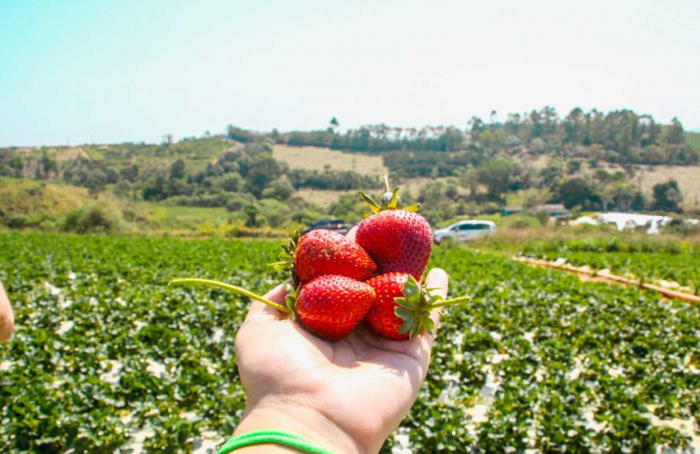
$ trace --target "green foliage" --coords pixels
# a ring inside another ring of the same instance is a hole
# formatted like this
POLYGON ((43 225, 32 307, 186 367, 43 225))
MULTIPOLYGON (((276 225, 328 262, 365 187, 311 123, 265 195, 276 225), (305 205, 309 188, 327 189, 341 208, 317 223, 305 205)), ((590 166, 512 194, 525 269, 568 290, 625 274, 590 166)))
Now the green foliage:
POLYGON ((13 341, 0 346, 0 400, 5 421, 0 427, 0 452, 61 453, 68 451, 99 453, 114 452, 142 429, 152 430, 145 443, 149 452, 179 452, 192 449, 192 442, 213 430, 219 443, 229 436, 240 418, 245 400, 235 365, 232 340, 250 302, 215 289, 195 290, 165 287, 170 279, 194 274, 246 286, 261 294, 278 280, 265 266, 273 258, 278 248, 275 242, 253 243, 220 242, 190 243, 184 241, 38 235, 0 235, 0 277, 15 307, 17 327, 13 341))
POLYGON ((264 189, 262 193, 262 197, 268 199, 274 199, 282 201, 289 199, 292 195, 294 191, 294 188, 290 182, 286 179, 277 179, 279 180, 272 181, 268 187, 264 189))
POLYGON ((700 132, 685 132, 685 142, 691 147, 697 150, 700 150, 700 132))
POLYGON ((181 159, 176 160, 171 166, 170 175, 170 179, 183 179, 186 175, 186 163, 181 159))
POLYGON ((446 181, 440 180, 429 181, 420 188, 418 199, 421 205, 420 213, 433 225, 441 225, 445 220, 467 215, 470 211, 471 206, 463 200, 456 200, 458 196, 457 180, 451 179, 446 181))
POLYGON ((117 228, 117 223, 111 216, 104 212, 102 208, 96 206, 86 209, 79 209, 68 214, 63 221, 62 225, 63 231, 70 232, 81 234, 90 233, 113 233, 117 228))
POLYGON ((244 143, 253 142, 259 139, 259 135, 241 128, 230 124, 227 128, 227 134, 230 139, 240 142, 244 143))
MULTIPOLYGON (((245 399, 236 367, 234 338, 250 302, 245 298, 214 288, 167 288, 170 279, 191 275, 227 282, 262 294, 285 277, 267 268, 278 252, 277 242, 201 241, 83 236, 0 234, 0 277, 16 307, 16 338, 0 347, 0 400, 5 421, 0 427, 0 451, 36 453, 117 452, 144 430, 146 452, 177 452, 190 450, 204 437, 222 444, 242 417, 245 399)), ((412 452, 508 452, 512 448, 553 452, 652 452, 662 445, 683 446, 687 440, 677 430, 650 425, 650 411, 662 419, 700 417, 700 384, 687 359, 696 365, 700 306, 661 300, 652 293, 583 282, 558 272, 530 268, 501 257, 437 247, 430 265, 444 268, 451 275, 451 295, 473 294, 473 302, 450 308, 442 317, 428 377, 413 408, 398 430, 408 436, 412 452), (475 404, 486 408, 485 421, 478 424, 472 417, 475 404)), ((568 246, 573 249, 629 250, 626 242, 597 240, 568 246)), ((391 437, 381 451, 388 454, 397 441, 391 437)))
POLYGON ((566 181, 559 189, 559 200, 569 209, 579 206, 587 209, 590 205, 590 201, 594 195, 594 190, 589 182, 581 178, 573 178, 566 181))
POLYGON ((653 193, 654 201, 653 208, 657 210, 680 212, 681 210, 681 205, 683 198, 678 184, 675 180, 671 180, 665 183, 658 183, 653 188, 653 193))
POLYGON ((245 227, 258 227, 262 225, 262 221, 259 215, 259 210, 256 204, 249 204, 243 207, 243 211, 246 217, 245 220, 245 227))
POLYGON ((537 218, 531 216, 523 215, 511 215, 503 218, 501 222, 501 226, 515 229, 536 228, 541 226, 541 221, 537 218))
POLYGON ((539 189, 537 188, 529 188, 531 189, 521 190, 510 194, 506 197, 507 205, 512 206, 520 206, 525 209, 527 209, 546 204, 552 198, 552 194, 550 190, 546 188, 539 189))
POLYGON ((687 252, 693 254, 700 254, 700 249, 679 241, 675 238, 658 238, 646 235, 642 237, 623 238, 616 236, 608 236, 597 238, 563 239, 557 238, 540 240, 528 243, 524 247, 523 252, 529 253, 582 252, 593 252, 597 253, 612 252, 672 254, 676 255, 687 252))
POLYGON ((667 143, 676 145, 685 143, 685 139, 683 127, 681 123, 676 116, 674 117, 670 125, 665 129, 664 134, 664 139, 667 143))
POLYGON ((492 197, 498 197, 507 190, 511 182, 513 176, 515 164, 511 161, 504 157, 501 157, 488 161, 478 168, 478 178, 479 182, 486 186, 489 192, 492 197))
MULTIPOLYGON (((464 131, 454 127, 397 128, 384 125, 371 125, 340 132, 332 123, 327 130, 257 133, 230 125, 227 136, 209 136, 156 145, 140 143, 71 147, 43 147, 31 152, 10 148, 0 149, 0 176, 59 181, 87 188, 92 198, 107 190, 122 198, 178 205, 210 207, 238 206, 223 193, 250 193, 257 199, 289 200, 297 189, 311 189, 341 191, 380 189, 381 181, 363 169, 359 171, 313 170, 294 168, 274 158, 272 152, 274 143, 325 147, 350 153, 380 153, 384 164, 397 179, 421 177, 431 179, 456 177, 470 193, 447 193, 452 209, 444 202, 424 210, 431 221, 438 222, 454 217, 495 211, 485 203, 503 204, 504 194, 532 191, 549 195, 547 202, 561 202, 584 209, 638 211, 651 207, 637 187, 632 164, 700 164, 700 148, 696 145, 698 134, 686 133, 677 118, 668 126, 660 127, 651 117, 624 110, 602 113, 595 110, 587 113, 577 108, 562 119, 551 106, 527 113, 510 115, 505 123, 497 122, 495 114, 488 123, 474 117, 464 131), (623 165, 627 173, 606 176, 605 162, 623 165), (543 155, 544 168, 525 159, 525 155, 543 155), (597 179, 590 178, 590 168, 600 166, 597 179)), ((664 200, 655 205, 658 210, 677 210, 681 205, 664 200)))
POLYGON ((550 218, 548 213, 545 211, 541 211, 536 213, 535 217, 542 227, 546 227, 548 223, 550 218))
MULTIPOLYGON (((510 114, 504 124, 493 119, 489 124, 474 116, 464 131, 451 126, 412 128, 400 128, 383 125, 367 125, 341 134, 332 128, 316 131, 296 131, 285 134, 274 132, 267 136, 278 142, 296 146, 310 146, 327 147, 355 152, 385 153, 385 165, 395 173, 403 175, 426 176, 434 169, 442 176, 454 175, 453 168, 449 163, 454 159, 460 160, 462 165, 487 161, 501 152, 512 154, 525 148, 532 154, 554 154, 567 157, 582 157, 616 163, 663 164, 693 165, 700 162, 700 153, 689 145, 681 123, 675 117, 669 126, 662 128, 648 115, 640 115, 626 109, 602 113, 594 109, 586 114, 579 108, 574 109, 564 118, 560 118, 555 109, 546 105, 543 109, 521 114, 510 114), (423 162, 416 166, 415 159, 423 162)), ((236 137, 247 140, 243 130, 237 130, 236 137)))
POLYGON ((522 248, 522 252, 551 260, 562 258, 577 266, 587 265, 597 270, 610 269, 615 273, 643 278, 648 281, 667 280, 695 289, 700 285, 700 249, 691 248, 677 241, 661 242, 626 242, 613 237, 599 240, 589 239, 565 241, 539 241, 528 244, 522 248))
POLYGON ((230 172, 232 173, 227 173, 217 179, 214 180, 215 186, 220 188, 228 192, 241 192, 244 186, 244 181, 240 174, 234 172, 230 172))
POLYGON ((474 302, 453 309, 442 319, 428 380, 410 414, 399 430, 408 435, 413 452, 513 452, 535 449, 546 452, 652 452, 659 445, 683 446, 688 440, 677 431, 651 426, 649 405, 655 405, 654 415, 661 418, 687 417, 695 413, 697 381, 691 370, 679 359, 696 351, 693 322, 700 314, 698 306, 662 301, 652 294, 641 294, 636 290, 581 282, 562 273, 532 268, 484 254, 471 254, 462 249, 436 249, 431 264, 443 267, 453 278, 450 283, 452 294, 474 294, 474 302), (470 415, 474 404, 486 405, 485 423, 476 423, 470 415))
POLYGON ((282 170, 278 162, 268 153, 262 153, 252 156, 245 165, 241 167, 241 172, 246 182, 246 190, 257 197, 260 197, 264 188, 281 176, 282 170))
POLYGON ((264 199, 259 202, 259 212, 265 220, 266 224, 274 228, 277 228, 282 226, 291 219, 292 212, 290 207, 286 203, 273 199, 264 199))
POLYGON ((2 222, 3 225, 11 229, 20 229, 32 226, 34 224, 32 216, 19 214, 18 215, 14 215, 3 217, 2 222))
POLYGON ((312 205, 301 209, 294 210, 292 214, 292 221, 301 225, 306 226, 310 225, 319 220, 325 216, 324 212, 318 207, 312 205))
POLYGON ((231 212, 242 211, 246 205, 253 204, 255 203, 255 199, 249 194, 241 193, 237 193, 229 196, 226 203, 226 209, 231 212))
POLYGON ((357 194, 342 194, 336 202, 331 205, 328 212, 335 218, 346 220, 350 222, 359 222, 362 218, 362 213, 365 209, 365 204, 357 194))

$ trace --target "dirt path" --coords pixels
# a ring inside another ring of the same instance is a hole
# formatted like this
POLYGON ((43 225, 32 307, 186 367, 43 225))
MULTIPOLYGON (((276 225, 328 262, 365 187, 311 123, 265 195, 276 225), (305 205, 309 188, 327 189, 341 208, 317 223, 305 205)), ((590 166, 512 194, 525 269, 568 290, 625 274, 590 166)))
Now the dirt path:
POLYGON ((675 299, 690 302, 700 303, 700 297, 689 293, 680 292, 656 285, 647 283, 641 280, 634 280, 609 273, 594 270, 589 267, 578 267, 565 263, 542 260, 524 257, 514 257, 514 260, 525 263, 534 267, 541 267, 553 269, 558 269, 577 276, 583 281, 597 282, 601 282, 629 287, 637 287, 642 289, 655 291, 670 299, 675 299))

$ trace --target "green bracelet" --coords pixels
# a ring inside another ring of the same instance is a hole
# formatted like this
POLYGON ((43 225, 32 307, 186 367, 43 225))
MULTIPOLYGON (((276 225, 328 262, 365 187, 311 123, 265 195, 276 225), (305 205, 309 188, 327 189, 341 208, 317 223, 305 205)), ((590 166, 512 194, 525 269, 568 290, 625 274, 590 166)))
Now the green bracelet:
POLYGON ((300 451, 312 454, 332 454, 331 452, 315 446, 310 442, 298 436, 277 430, 259 430, 242 435, 231 439, 221 447, 217 454, 227 454, 237 449, 244 447, 261 444, 277 444, 291 447, 300 451))

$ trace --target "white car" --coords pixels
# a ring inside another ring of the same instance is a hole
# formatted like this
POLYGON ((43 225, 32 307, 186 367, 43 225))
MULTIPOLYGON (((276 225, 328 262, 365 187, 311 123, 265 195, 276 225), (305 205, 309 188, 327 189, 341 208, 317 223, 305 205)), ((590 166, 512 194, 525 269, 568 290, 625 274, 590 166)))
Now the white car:
POLYGON ((437 230, 433 232, 434 243, 439 244, 443 239, 450 238, 460 242, 467 241, 491 234, 496 230, 495 222, 482 220, 471 220, 469 221, 460 221, 446 228, 437 230))

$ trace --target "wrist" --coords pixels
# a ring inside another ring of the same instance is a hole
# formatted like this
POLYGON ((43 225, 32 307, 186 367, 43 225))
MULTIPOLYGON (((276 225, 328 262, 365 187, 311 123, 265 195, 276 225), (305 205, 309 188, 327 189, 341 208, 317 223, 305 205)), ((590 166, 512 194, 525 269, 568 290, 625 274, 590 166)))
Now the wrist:
MULTIPOLYGON (((296 403, 266 402, 261 402, 254 406, 247 406, 243 418, 234 432, 234 436, 238 436, 258 430, 273 429, 284 431, 301 437, 335 454, 366 454, 367 452, 359 442, 355 440, 341 428, 327 417, 316 410, 296 403)), ((296 449, 278 445, 271 445, 252 446, 238 450, 242 454, 251 454, 261 452, 278 454, 299 453, 296 449)))

